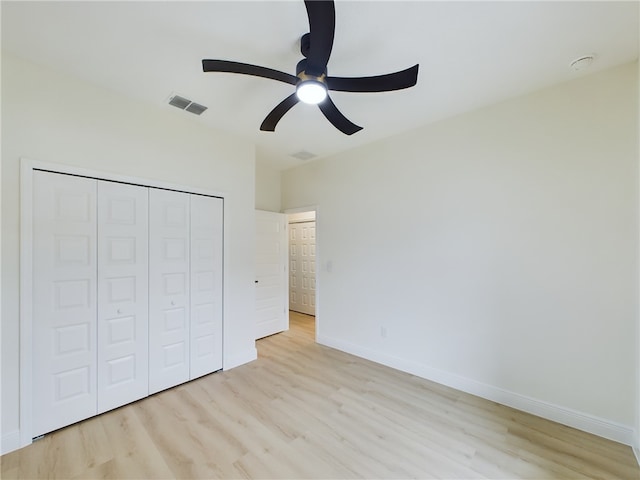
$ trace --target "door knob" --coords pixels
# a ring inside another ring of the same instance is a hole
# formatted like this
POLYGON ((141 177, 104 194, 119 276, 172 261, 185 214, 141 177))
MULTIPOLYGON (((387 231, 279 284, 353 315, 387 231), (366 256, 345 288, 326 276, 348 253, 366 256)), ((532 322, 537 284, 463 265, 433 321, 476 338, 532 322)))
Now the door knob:
POLYGON ((175 305, 175 301, 172 300, 171 303, 172 307, 173 306, 175 305))
POLYGON ((121 314, 122 313, 121 309, 117 309, 117 314, 121 314))

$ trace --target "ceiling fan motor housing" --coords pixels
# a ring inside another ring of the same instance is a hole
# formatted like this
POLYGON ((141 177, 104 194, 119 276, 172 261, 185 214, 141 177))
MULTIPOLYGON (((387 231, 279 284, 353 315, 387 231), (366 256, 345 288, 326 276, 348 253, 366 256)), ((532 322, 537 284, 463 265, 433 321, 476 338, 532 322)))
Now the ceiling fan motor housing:
POLYGON ((303 59, 297 63, 296 68, 296 76, 302 80, 308 79, 312 79, 320 82, 324 84, 326 83, 325 79, 327 75, 327 69, 319 76, 309 74, 306 70, 307 68, 307 59, 303 59))
POLYGON ((296 72, 298 79, 296 85, 296 90, 298 98, 305 103, 317 104, 323 101, 326 97, 328 88, 326 81, 326 68, 324 73, 319 76, 311 75, 306 72, 307 60, 303 59, 296 65, 296 72))

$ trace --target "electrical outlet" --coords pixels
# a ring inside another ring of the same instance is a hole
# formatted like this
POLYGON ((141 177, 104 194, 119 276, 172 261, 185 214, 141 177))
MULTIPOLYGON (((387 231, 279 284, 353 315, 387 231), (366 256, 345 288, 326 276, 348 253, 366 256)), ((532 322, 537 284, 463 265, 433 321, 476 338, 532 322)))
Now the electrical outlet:
POLYGON ((382 338, 386 338, 387 336, 387 331, 386 327, 382 326, 380 328, 380 335, 382 338))

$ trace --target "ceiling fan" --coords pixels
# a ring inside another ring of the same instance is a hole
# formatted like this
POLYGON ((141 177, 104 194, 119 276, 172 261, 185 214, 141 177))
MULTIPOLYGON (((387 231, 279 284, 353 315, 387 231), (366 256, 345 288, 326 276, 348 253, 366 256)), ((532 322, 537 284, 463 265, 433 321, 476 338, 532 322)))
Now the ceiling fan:
POLYGON ((296 86, 296 92, 287 97, 270 112, 259 127, 263 131, 274 131, 278 122, 290 109, 300 101, 311 104, 317 104, 324 115, 336 128, 349 136, 363 129, 349 120, 338 110, 328 94, 328 90, 348 92, 382 92, 402 89, 414 86, 417 82, 418 64, 404 70, 384 75, 364 77, 335 77, 327 75, 327 65, 333 45, 335 26, 335 6, 333 0, 304 0, 309 21, 310 31, 301 37, 301 52, 304 58, 297 64, 295 76, 281 71, 255 65, 223 60, 202 59, 204 72, 225 72, 257 76, 287 83, 296 86))

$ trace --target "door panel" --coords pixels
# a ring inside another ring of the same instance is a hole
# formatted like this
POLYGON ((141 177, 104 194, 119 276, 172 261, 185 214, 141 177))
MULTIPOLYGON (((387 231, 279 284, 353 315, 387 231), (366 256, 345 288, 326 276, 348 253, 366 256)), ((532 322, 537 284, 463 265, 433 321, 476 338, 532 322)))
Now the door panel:
POLYGON ((222 369, 222 303, 223 203, 222 199, 191 194, 191 245, 191 269, 191 296, 190 303, 191 313, 190 336, 190 375, 191 379, 222 369))
POLYGON ((257 282, 256 287, 256 339, 277 333, 288 329, 287 292, 286 276, 287 262, 287 216, 283 214, 256 210, 256 278, 257 282))
POLYGON ((151 188, 149 192, 149 394, 154 393, 189 380, 190 301, 189 296, 190 281, 189 266, 189 233, 190 229, 189 208, 189 194, 151 188))
POLYGON ((46 172, 35 171, 33 175, 34 198, 33 213, 33 419, 33 436, 37 436, 94 415, 97 411, 96 376, 96 228, 96 180, 46 172))
POLYGON ((148 188, 111 182, 98 181, 98 414, 148 396, 148 188))
POLYGON ((289 282, 289 306, 291 310, 315 316, 315 288, 316 280, 315 275, 316 227, 315 222, 311 222, 293 223, 289 224, 289 263, 290 267, 289 282))

